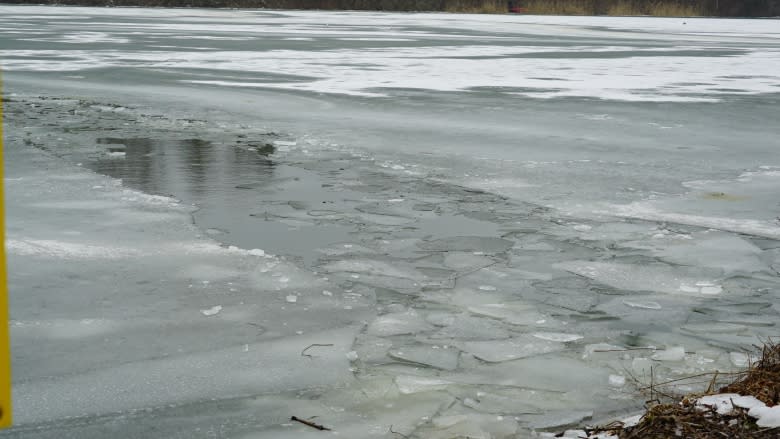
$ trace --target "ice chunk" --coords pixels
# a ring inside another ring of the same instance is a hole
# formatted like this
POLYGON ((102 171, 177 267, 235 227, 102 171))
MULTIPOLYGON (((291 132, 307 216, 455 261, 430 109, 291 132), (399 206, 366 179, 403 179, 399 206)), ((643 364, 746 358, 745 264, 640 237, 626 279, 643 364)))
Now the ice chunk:
POLYGON ((642 301, 628 300, 624 300, 623 303, 627 306, 634 308, 646 309, 655 310, 659 310, 663 308, 659 303, 651 301, 642 301))
POLYGON ((252 249, 248 251, 248 254, 254 256, 258 256, 262 257, 266 255, 265 251, 261 249, 252 249))
POLYGON ((286 302, 291 303, 296 303, 298 299, 298 296, 296 295, 287 295, 286 298, 286 302))
POLYGON ((396 349, 389 350, 388 355, 393 358, 445 370, 455 370, 458 366, 459 350, 449 347, 445 347, 434 345, 411 345, 396 349))
POLYGON ((207 309, 201 310, 201 313, 206 316, 212 316, 217 314, 222 310, 222 306, 221 305, 217 305, 215 306, 207 309))
POLYGON ((395 378, 395 382, 399 390, 403 394, 410 394, 429 391, 442 390, 453 384, 452 382, 446 380, 434 378, 406 375, 400 375, 395 378))
POLYGON ((359 357, 357 352, 355 351, 350 351, 346 353, 346 357, 349 361, 353 362, 358 360, 359 357))
POLYGON ((609 378, 609 385, 613 387, 622 387, 626 384, 626 380, 625 376, 621 375, 610 375, 609 378))
POLYGON ((569 342, 579 340, 585 337, 575 334, 560 333, 550 332, 537 332, 532 334, 532 336, 543 340, 547 340, 557 342, 569 342))
POLYGON ((477 341, 463 342, 457 343, 458 347, 484 361, 491 362, 499 362, 519 359, 563 350, 566 345, 554 341, 540 340, 532 336, 526 335, 522 335, 517 337, 503 340, 477 341))
POLYGON ((654 353, 651 358, 657 361, 664 361, 675 362, 682 361, 685 357, 685 351, 684 347, 680 346, 676 346, 674 347, 670 347, 665 350, 654 353))
POLYGON ((432 326, 427 323, 423 319, 415 310, 412 309, 405 312, 390 313, 377 317, 374 321, 369 324, 367 331, 368 334, 380 336, 384 337, 389 336, 407 334, 415 334, 431 330, 432 326))

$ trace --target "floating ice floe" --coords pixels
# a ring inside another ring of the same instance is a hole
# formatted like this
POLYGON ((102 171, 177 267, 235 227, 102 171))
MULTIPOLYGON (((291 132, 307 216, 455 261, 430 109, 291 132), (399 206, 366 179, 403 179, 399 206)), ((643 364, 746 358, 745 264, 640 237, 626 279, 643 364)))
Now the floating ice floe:
POLYGON ((472 354, 483 361, 492 362, 498 362, 509 361, 563 350, 566 345, 550 340, 541 340, 531 335, 521 335, 510 339, 498 340, 460 342, 456 345, 463 350, 472 354))
POLYGON ((677 362, 682 361, 685 357, 685 351, 684 347, 680 346, 676 346, 674 347, 670 347, 665 350, 658 351, 651 356, 652 360, 660 361, 677 362))
POLYGON ((396 349, 391 349, 387 354, 392 358, 445 370, 455 370, 458 366, 459 350, 449 347, 444 347, 436 345, 409 345, 396 349))
POLYGON ((414 310, 410 310, 403 312, 391 313, 380 316, 370 323, 367 329, 368 334, 385 337, 389 336, 407 334, 417 334, 431 330, 433 327, 429 324, 414 310))
POLYGON ((441 379, 406 375, 400 375, 395 378, 396 387, 397 386, 401 394, 410 394, 428 391, 443 390, 454 383, 453 382, 441 379))
POLYGON ((221 305, 217 305, 215 306, 207 309, 201 310, 201 313, 206 316, 212 316, 217 314, 221 311, 223 307, 221 305))
POLYGON ((556 268, 562 269, 613 287, 618 289, 632 291, 655 291, 670 294, 679 294, 712 295, 722 293, 722 287, 713 281, 704 281, 700 276, 704 274, 717 274, 711 270, 693 270, 683 267, 664 265, 641 265, 593 261, 570 261, 554 264, 556 268))
POLYGON ((247 252, 249 255, 262 257, 267 255, 266 254, 265 251, 261 249, 251 249, 247 252))

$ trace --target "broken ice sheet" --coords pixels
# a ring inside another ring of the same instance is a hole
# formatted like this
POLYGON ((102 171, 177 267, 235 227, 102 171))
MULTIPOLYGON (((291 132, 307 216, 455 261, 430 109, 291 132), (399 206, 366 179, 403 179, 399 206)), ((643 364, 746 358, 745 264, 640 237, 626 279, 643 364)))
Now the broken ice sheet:
POLYGON ((483 361, 492 362, 498 362, 509 361, 559 351, 565 349, 565 344, 553 341, 540 339, 531 335, 524 334, 513 338, 501 340, 477 341, 456 342, 457 346, 463 350, 472 354, 483 361))
POLYGON ((409 394, 439 390, 443 390, 454 383, 447 380, 437 378, 406 375, 400 375, 395 378, 395 382, 399 390, 403 394, 409 394))
POLYGON ((717 285, 714 280, 722 277, 719 271, 664 265, 644 265, 591 261, 571 261, 555 264, 555 267, 586 277, 617 289, 631 291, 655 291, 670 294, 689 294, 698 295, 709 294, 717 285))
POLYGON ((665 234, 643 241, 634 241, 623 244, 627 247, 650 250, 656 257, 673 264, 706 267, 723 270, 726 275, 742 272, 749 273, 768 270, 767 265, 761 261, 762 250, 752 243, 734 234, 708 230, 687 235, 688 239, 680 239, 674 234, 665 234))
POLYGON ((453 370, 457 369, 458 365, 459 350, 452 347, 446 346, 419 344, 414 345, 407 345, 402 347, 391 349, 387 354, 392 358, 445 370, 453 370))
POLYGON ((430 338, 435 339, 483 340, 509 338, 510 332, 499 323, 493 320, 486 318, 474 317, 467 315, 460 314, 458 315, 446 314, 446 318, 432 319, 430 315, 427 319, 429 322, 438 326, 444 326, 433 334, 430 338))
POLYGON ((472 270, 489 266, 495 262, 492 258, 481 255, 476 255, 472 252, 458 252, 455 251, 451 252, 447 252, 444 257, 444 265, 450 268, 461 271, 472 270))
POLYGON ((477 315, 488 317, 506 322, 515 325, 542 325, 548 322, 548 318, 544 315, 538 312, 535 307, 524 302, 508 302, 506 303, 489 303, 482 305, 475 305, 467 307, 467 310, 477 315))
POLYGON ((417 334, 431 330, 433 327, 425 321, 419 313, 412 308, 404 312, 389 313, 378 317, 370 323, 367 329, 368 334, 382 337, 407 334, 417 334))

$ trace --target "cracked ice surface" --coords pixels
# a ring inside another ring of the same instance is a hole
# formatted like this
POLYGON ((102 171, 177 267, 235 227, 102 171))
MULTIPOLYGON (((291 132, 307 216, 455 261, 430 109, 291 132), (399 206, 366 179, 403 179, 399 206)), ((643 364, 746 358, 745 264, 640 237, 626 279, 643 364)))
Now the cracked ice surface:
POLYGON ((324 434, 288 420, 312 418, 346 437, 409 437, 528 437, 532 430, 558 431, 643 406, 634 381, 672 380, 713 370, 732 370, 751 361, 745 347, 777 332, 780 250, 777 216, 776 93, 777 34, 769 21, 691 20, 684 30, 678 20, 236 11, 3 7, 3 24, 7 170, 8 236, 17 428, 2 437, 304 437, 324 434))

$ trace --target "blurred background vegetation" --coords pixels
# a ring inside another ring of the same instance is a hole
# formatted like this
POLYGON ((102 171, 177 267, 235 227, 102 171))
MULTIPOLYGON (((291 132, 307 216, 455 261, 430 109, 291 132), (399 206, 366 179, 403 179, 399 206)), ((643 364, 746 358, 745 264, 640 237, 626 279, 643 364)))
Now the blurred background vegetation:
MULTIPOLYGON (((481 13, 507 13, 510 9, 526 14, 605 15, 699 16, 749 17, 768 16, 780 16, 780 0, 514 0, 510 1, 502 0, 43 0, 43 3, 100 6, 167 6, 261 8, 290 9, 331 9, 393 11, 435 11, 481 13)), ((0 0, 0 3, 31 3, 31 0, 0 0)))

